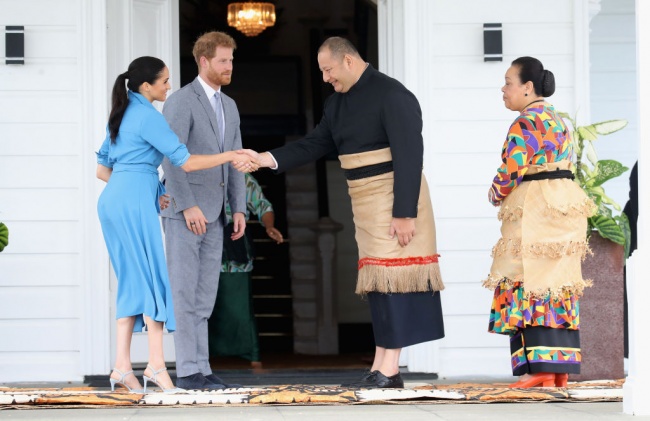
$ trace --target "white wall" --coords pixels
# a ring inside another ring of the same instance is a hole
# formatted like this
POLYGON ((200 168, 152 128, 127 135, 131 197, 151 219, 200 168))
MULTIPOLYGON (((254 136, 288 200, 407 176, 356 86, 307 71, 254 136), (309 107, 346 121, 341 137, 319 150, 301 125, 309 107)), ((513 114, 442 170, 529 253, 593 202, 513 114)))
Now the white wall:
MULTIPOLYGON (((590 25, 591 87, 591 120, 582 119, 581 124, 617 119, 627 119, 629 123, 625 129, 611 135, 601 137, 596 144, 596 150, 600 159, 615 159, 631 169, 637 158, 637 142, 638 130, 637 107, 636 66, 635 0, 600 0, 601 10, 592 20, 590 25)), ((628 198, 629 188, 629 171, 623 175, 606 183, 604 187, 607 193, 623 207, 628 198)))
POLYGON ((89 326, 84 319, 88 287, 87 281, 90 249, 84 245, 87 236, 92 233, 92 225, 83 216, 88 207, 85 198, 89 186, 86 159, 94 159, 83 155, 91 150, 84 133, 93 120, 87 111, 84 84, 93 78, 84 74, 89 68, 84 49, 92 39, 85 31, 92 18, 83 15, 93 8, 82 7, 78 0, 0 0, 0 30, 6 25, 25 25, 25 65, 4 65, 4 39, 0 44, 0 220, 6 223, 10 231, 10 243, 0 257, 0 382, 15 381, 80 380, 85 371, 80 354, 89 346, 85 333, 89 326))
POLYGON ((438 343, 439 373, 444 376, 467 375, 506 375, 511 374, 508 337, 487 333, 492 292, 481 287, 481 282, 488 274, 491 262, 490 250, 500 236, 496 210, 487 202, 487 190, 500 164, 500 151, 508 128, 516 114, 504 108, 500 89, 504 82, 504 74, 513 59, 527 54, 538 58, 556 75, 557 89, 551 100, 560 110, 574 110, 578 101, 576 92, 587 88, 575 80, 584 53, 575 54, 577 44, 582 41, 580 29, 586 15, 585 2, 547 1, 542 8, 536 4, 511 0, 493 2, 466 0, 454 8, 445 0, 388 0, 385 11, 380 13, 380 28, 384 18, 390 28, 380 36, 380 68, 404 82, 419 98, 424 117, 425 173, 430 184, 435 215, 441 268, 446 288, 442 295, 446 337, 438 343), (503 62, 483 62, 483 23, 503 23, 503 62))

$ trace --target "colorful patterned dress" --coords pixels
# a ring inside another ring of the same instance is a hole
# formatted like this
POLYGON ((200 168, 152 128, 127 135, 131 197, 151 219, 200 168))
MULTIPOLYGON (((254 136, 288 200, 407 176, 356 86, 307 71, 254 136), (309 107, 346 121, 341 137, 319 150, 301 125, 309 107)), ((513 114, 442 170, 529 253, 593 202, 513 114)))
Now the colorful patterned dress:
POLYGON ((574 181, 567 178, 526 181, 524 175, 571 169, 572 147, 569 131, 552 106, 541 105, 526 109, 512 124, 502 150, 502 164, 498 169, 489 192, 489 200, 493 205, 501 207, 498 216, 502 223, 502 236, 491 252, 494 259, 490 274, 483 285, 494 290, 489 326, 489 332, 510 335, 511 363, 514 375, 543 372, 564 373, 579 373, 581 357, 579 334, 579 297, 591 281, 582 279, 581 262, 589 251, 586 241, 587 218, 593 211, 593 204, 574 181))
MULTIPOLYGON (((230 258, 227 252, 228 247, 224 244, 224 249, 217 298, 213 312, 208 322, 209 330, 209 343, 210 355, 217 356, 239 356, 254 362, 260 361, 260 355, 257 325, 255 319, 252 296, 252 284, 251 273, 253 269, 253 257, 251 245, 246 235, 239 240, 246 245, 247 253, 247 261, 236 261, 230 258)), ((246 190, 246 204, 247 208, 245 219, 249 220, 251 213, 257 215, 261 222, 261 216, 268 212, 273 212, 273 207, 263 194, 262 189, 254 177, 249 174, 245 174, 246 190)), ((233 220, 230 207, 227 202, 226 207, 227 224, 232 224, 233 220)), ((224 237, 224 242, 231 240, 224 237)))

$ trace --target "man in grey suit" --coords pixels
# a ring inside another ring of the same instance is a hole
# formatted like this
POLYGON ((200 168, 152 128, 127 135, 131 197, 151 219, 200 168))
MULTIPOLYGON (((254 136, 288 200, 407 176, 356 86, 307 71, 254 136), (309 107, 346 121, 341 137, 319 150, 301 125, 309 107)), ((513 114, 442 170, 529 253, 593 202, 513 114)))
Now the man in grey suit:
MULTIPOLYGON (((172 166, 166 158, 163 163, 165 187, 170 196, 170 206, 161 213, 165 235, 166 249, 177 327, 174 337, 176 356, 177 386, 184 389, 219 389, 236 386, 226 384, 212 372, 209 362, 208 323, 217 295, 222 253, 226 198, 233 212, 234 228, 233 240, 243 236, 245 228, 246 194, 244 175, 230 165, 189 173, 172 166)), ((194 45, 193 52, 200 73, 194 81, 170 96, 163 107, 163 113, 171 127, 192 154, 212 154, 242 148, 238 111, 234 101, 221 92, 221 86, 230 84, 235 40, 223 32, 210 32, 201 36, 194 45)))

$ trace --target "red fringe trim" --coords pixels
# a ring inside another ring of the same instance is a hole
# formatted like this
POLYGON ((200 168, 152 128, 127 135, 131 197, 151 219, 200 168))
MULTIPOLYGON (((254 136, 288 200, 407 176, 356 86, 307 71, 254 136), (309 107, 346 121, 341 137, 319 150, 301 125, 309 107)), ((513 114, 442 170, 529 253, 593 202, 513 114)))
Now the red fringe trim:
POLYGON ((359 270, 366 265, 384 266, 389 267, 400 266, 423 265, 434 263, 438 263, 439 253, 431 256, 425 256, 402 258, 377 258, 367 257, 359 260, 358 265, 359 270))

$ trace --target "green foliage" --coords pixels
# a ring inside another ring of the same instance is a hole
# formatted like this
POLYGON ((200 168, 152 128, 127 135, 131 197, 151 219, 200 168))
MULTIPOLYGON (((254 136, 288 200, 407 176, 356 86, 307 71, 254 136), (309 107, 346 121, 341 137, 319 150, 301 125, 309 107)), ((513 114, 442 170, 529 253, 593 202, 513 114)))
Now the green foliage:
POLYGON ((4 223, 0 222, 0 251, 1 253, 8 244, 8 238, 9 232, 7 227, 4 223))
POLYGON ((627 126, 628 122, 624 120, 611 120, 584 126, 577 126, 576 121, 565 113, 559 113, 562 117, 570 122, 573 128, 572 138, 576 157, 576 179, 579 185, 594 202, 597 206, 597 213, 588 220, 589 226, 589 234, 594 229, 598 231, 601 236, 626 247, 626 257, 629 253, 630 233, 629 222, 625 214, 614 215, 614 211, 620 212, 621 206, 605 194, 602 184, 625 173, 628 169, 619 162, 612 160, 599 160, 593 144, 602 135, 607 135, 618 131, 627 126))

